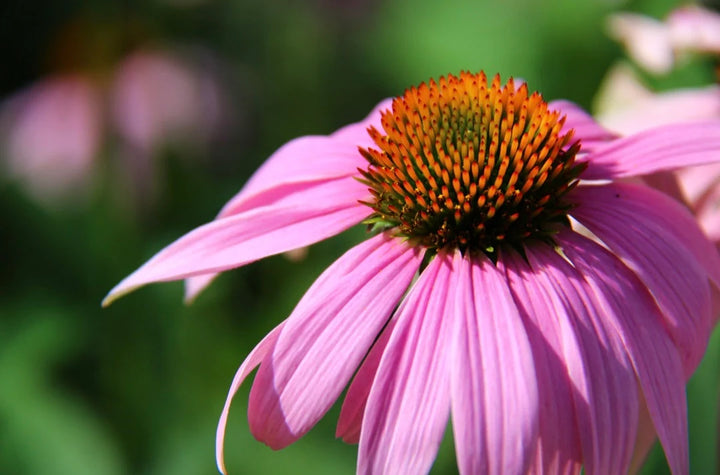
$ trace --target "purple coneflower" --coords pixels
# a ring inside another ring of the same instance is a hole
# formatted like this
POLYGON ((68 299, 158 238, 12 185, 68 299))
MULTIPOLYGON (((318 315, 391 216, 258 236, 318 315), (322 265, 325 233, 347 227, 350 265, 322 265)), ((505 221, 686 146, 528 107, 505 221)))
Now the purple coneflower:
POLYGON ((327 137, 304 137, 288 143, 270 158, 214 220, 172 243, 111 291, 105 303, 146 283, 187 278, 187 298, 194 296, 219 272, 321 240, 363 221, 377 233, 342 256, 319 277, 289 316, 250 353, 233 380, 217 433, 217 464, 224 473, 223 440, 230 401, 246 376, 259 365, 249 400, 249 424, 254 436, 276 450, 287 446, 309 431, 348 386, 336 435, 359 446, 358 473, 423 473, 430 469, 450 416, 460 473, 580 473, 619 473, 628 471, 642 414, 648 414, 675 474, 689 472, 685 383, 703 355, 711 327, 711 283, 720 284, 720 257, 684 207, 659 191, 621 179, 720 159, 720 126, 717 122, 671 125, 616 140, 577 107, 567 102, 545 103, 540 95, 510 81, 503 87, 497 75, 489 86, 484 74, 462 73, 408 89, 403 96, 381 104, 365 121, 344 128, 327 137))

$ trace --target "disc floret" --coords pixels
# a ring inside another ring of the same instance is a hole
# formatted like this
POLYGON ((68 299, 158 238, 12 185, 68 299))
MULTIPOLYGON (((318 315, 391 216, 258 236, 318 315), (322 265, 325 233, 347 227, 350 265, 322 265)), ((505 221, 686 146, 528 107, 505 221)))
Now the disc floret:
POLYGON ((561 133, 565 118, 551 110, 538 92, 529 94, 525 83, 516 88, 512 78, 503 87, 497 74, 489 86, 485 73, 461 73, 458 77, 451 75, 409 89, 381 114, 382 132, 372 126, 368 131, 377 148, 359 149, 368 162, 368 168, 359 170, 374 199, 364 203, 375 211, 366 222, 388 228, 417 244, 436 250, 459 249, 464 252, 482 252, 493 257, 502 244, 519 247, 529 239, 551 240, 559 225, 568 224, 567 212, 573 207, 565 196, 577 183, 585 164, 574 163, 579 143, 570 144, 573 132, 561 133))

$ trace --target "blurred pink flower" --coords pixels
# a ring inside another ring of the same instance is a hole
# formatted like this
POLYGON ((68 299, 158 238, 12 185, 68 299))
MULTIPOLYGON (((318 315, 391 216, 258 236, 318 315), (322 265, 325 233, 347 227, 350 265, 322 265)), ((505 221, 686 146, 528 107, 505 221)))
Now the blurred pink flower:
POLYGON ((720 54, 720 14, 696 5, 675 9, 667 18, 666 22, 674 49, 681 51, 693 51, 720 54))
POLYGON ((7 171, 12 178, 26 184, 29 190, 39 199, 50 202, 61 196, 82 190, 92 169, 94 159, 100 146, 102 133, 102 103, 101 94, 96 84, 84 76, 70 75, 50 78, 32 85, 4 103, 0 115, 0 127, 7 171))
POLYGON ((179 54, 150 50, 132 53, 114 69, 110 85, 90 75, 80 74, 53 77, 42 81, 6 100, 0 110, 0 137, 8 173, 11 178, 26 183, 33 194, 49 202, 85 189, 90 181, 91 171, 111 124, 123 140, 120 144, 120 170, 131 177, 132 185, 138 192, 145 191, 154 183, 152 158, 157 149, 170 143, 193 144, 206 143, 220 127, 223 116, 224 93, 212 68, 201 68, 199 62, 179 54))
POLYGON ((649 17, 637 14, 625 13, 619 13, 610 16, 608 20, 608 29, 611 36, 622 43, 632 59, 647 70, 656 73, 663 73, 670 70, 674 62, 674 55, 667 28, 664 23, 649 17))
MULTIPOLYGON (((661 93, 655 93, 646 88, 636 77, 628 67, 620 66, 612 69, 602 88, 597 100, 599 122, 612 131, 620 135, 629 135, 666 124, 713 120, 720 124, 720 85, 713 85, 702 88, 673 90, 661 93)), ((713 241, 720 244, 720 164, 713 164, 697 167, 685 167, 670 173, 653 176, 651 183, 686 203, 696 215, 702 228, 713 241)))
POLYGON ((697 6, 688 6, 674 10, 663 22, 642 15, 627 13, 612 14, 608 22, 608 28, 611 36, 622 43, 633 60, 648 71, 659 74, 670 72, 678 56, 686 52, 720 53, 720 14, 697 6))
POLYGON ((651 187, 624 182, 626 178, 686 166, 720 161, 720 123, 675 124, 616 139, 576 105, 561 100, 549 104, 511 81, 503 88, 497 76, 488 87, 485 75, 464 73, 407 90, 403 96, 380 104, 366 119, 329 135, 298 138, 278 149, 217 217, 171 244, 111 290, 104 304, 147 283, 188 278, 188 294, 198 293, 215 273, 322 240, 362 221, 382 232, 349 250, 317 279, 288 318, 263 339, 242 364, 231 385, 217 433, 217 463, 222 472, 225 427, 231 400, 248 373, 260 365, 250 394, 248 418, 254 436, 276 450, 291 444, 317 423, 349 384, 336 435, 359 446, 358 473, 426 473, 430 467, 451 416, 460 473, 580 473, 627 473, 644 410, 657 431, 673 474, 688 473, 685 382, 703 356, 711 326, 711 286, 720 284, 720 256, 684 207, 651 187), (575 231, 570 216, 603 241, 603 246, 575 231))
POLYGON ((221 95, 216 79, 209 73, 191 65, 180 57, 175 57, 165 53, 147 51, 135 53, 124 60, 117 69, 112 92, 112 115, 118 131, 129 143, 142 150, 149 151, 166 141, 205 141, 217 127, 220 119, 221 95))

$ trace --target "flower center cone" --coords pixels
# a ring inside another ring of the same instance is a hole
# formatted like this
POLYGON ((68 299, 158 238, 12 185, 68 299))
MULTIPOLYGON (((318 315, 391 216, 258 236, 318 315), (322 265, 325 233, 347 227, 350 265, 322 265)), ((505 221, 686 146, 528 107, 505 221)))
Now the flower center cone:
POLYGON ((411 88, 393 101, 392 108, 382 113, 382 131, 372 127, 367 129, 377 148, 359 149, 368 162, 368 169, 361 169, 362 182, 368 185, 373 199, 364 203, 375 211, 365 222, 383 229, 392 227, 395 233, 417 244, 435 250, 459 249, 463 252, 484 253, 493 259, 500 245, 509 245, 519 249, 527 239, 551 240, 561 224, 569 225, 567 214, 573 206, 565 197, 576 185, 585 165, 575 163, 575 156, 580 147, 578 142, 571 144, 573 132, 561 133, 565 119, 556 111, 551 111, 539 93, 529 94, 525 84, 516 87, 512 78, 502 87, 498 76, 489 84, 484 73, 475 74, 461 73, 458 77, 451 75, 411 88))

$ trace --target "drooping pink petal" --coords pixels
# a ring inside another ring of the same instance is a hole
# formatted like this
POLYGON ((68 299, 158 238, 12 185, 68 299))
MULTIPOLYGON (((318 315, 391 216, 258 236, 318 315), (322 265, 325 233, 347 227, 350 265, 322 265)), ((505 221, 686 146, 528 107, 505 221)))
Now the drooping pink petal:
POLYGON ((572 231, 563 231, 556 236, 565 253, 585 279, 591 290, 594 298, 604 311, 603 317, 597 320, 606 327, 607 332, 616 331, 634 367, 654 425, 664 449, 669 466, 674 474, 687 474, 689 470, 687 417, 686 412, 685 379, 680 356, 663 326, 662 318, 650 294, 634 273, 627 268, 620 260, 596 243, 572 231))
POLYGON ((545 277, 532 270, 525 260, 515 253, 506 251, 498 260, 498 267, 505 270, 513 298, 523 319, 532 351, 538 388, 538 442, 537 453, 528 470, 531 473, 579 474, 583 462, 577 423, 573 404, 572 382, 569 376, 574 373, 568 369, 567 361, 571 361, 578 365, 580 372, 584 376, 583 356, 566 310, 545 277))
POLYGON ((329 409, 345 387, 409 285, 420 264, 422 253, 393 238, 379 235, 353 248, 328 269, 308 291, 286 322, 273 349, 263 360, 251 391, 248 409, 250 428, 254 436, 274 449, 280 449, 293 442, 306 433, 329 409))
MULTIPOLYGON (((599 207, 603 209, 613 208, 622 213, 631 214, 644 223, 654 223, 664 229, 664 233, 671 235, 681 243, 693 256, 695 261, 704 269, 708 276, 720 288, 720 257, 712 243, 708 241, 698 226, 695 217, 686 209, 675 201, 664 194, 640 185, 616 182, 605 186, 578 187, 573 193, 583 205, 580 211, 589 207, 599 207), (622 206, 617 206, 616 200, 622 198, 622 206)), ((572 215, 576 214, 574 209, 572 215)))
MULTIPOLYGON (((225 218, 250 214, 259 209, 277 209, 302 207, 303 203, 307 203, 309 208, 321 209, 324 205, 335 217, 328 216, 328 233, 322 231, 322 227, 316 228, 317 232, 313 238, 308 234, 293 236, 289 235, 284 238, 291 240, 300 239, 305 243, 296 245, 289 241, 285 249, 273 253, 284 252, 312 244, 343 231, 355 224, 371 212, 361 210, 365 207, 356 202, 368 194, 365 186, 348 176, 344 178, 324 179, 312 182, 281 184, 275 187, 241 202, 237 202, 237 207, 224 210, 214 222, 221 221, 225 218), (361 216, 358 218, 349 220, 343 217, 350 211, 350 215, 361 216), (336 211, 340 203, 345 203, 348 209, 336 211), (353 207, 357 209, 357 214, 349 210, 353 207), (327 196, 328 191, 333 195, 327 196)), ((190 277, 185 281, 185 301, 190 303, 219 274, 214 272, 190 277)))
POLYGON ((262 360, 275 344, 284 323, 281 323, 268 334, 249 354, 236 373, 231 384, 228 394, 218 425, 216 435, 216 461, 219 471, 224 474, 227 474, 224 459, 224 440, 229 412, 232 401, 237 391, 244 380, 249 374, 262 360))
POLYGON ((297 190, 302 191, 327 181, 349 176, 358 176, 357 168, 365 166, 367 162, 358 151, 359 146, 365 147, 374 144, 366 130, 370 125, 380 126, 380 111, 390 107, 391 100, 382 101, 363 121, 348 125, 328 136, 307 136, 295 139, 282 146, 255 172, 240 192, 225 205, 217 217, 223 217, 245 211, 253 207, 271 204, 297 190))
POLYGON ((612 179, 642 175, 717 162, 720 156, 720 121, 707 121, 667 125, 644 131, 637 134, 619 139, 591 150, 587 156, 577 158, 588 163, 588 167, 581 177, 587 180, 612 179))
POLYGON ((642 176, 642 182, 651 188, 659 191, 676 201, 686 206, 690 206, 682 190, 676 172, 660 172, 649 175, 642 176))
MULTIPOLYGON (((329 136, 307 136, 290 141, 274 153, 253 175, 241 191, 226 203, 216 219, 227 217, 262 206, 284 203, 302 203, 305 196, 339 178, 358 176, 357 169, 367 163, 358 150, 359 146, 367 147, 373 145, 372 140, 367 132, 369 125, 380 126, 380 111, 390 107, 392 101, 388 99, 381 102, 363 121, 345 126, 329 136)), ((186 282, 185 301, 191 301, 216 277, 216 273, 189 277, 186 282)), ((316 240, 320 240, 329 236, 321 236, 316 240)))
MULTIPOLYGON (((597 322, 603 317, 602 312, 588 294, 591 290, 576 271, 549 246, 526 246, 526 254, 533 272, 532 281, 526 284, 542 289, 549 305, 548 313, 529 316, 538 321, 537 327, 547 335, 553 330, 541 318, 554 319, 561 345, 559 356, 572 383, 573 406, 577 422, 578 435, 585 472, 589 474, 627 473, 635 440, 638 409, 635 374, 618 335, 609 331, 597 322)), ((531 306, 541 302, 537 295, 532 297, 531 306)))
POLYGON ((574 130, 573 138, 581 141, 582 147, 582 151, 590 151, 608 141, 615 139, 617 135, 609 131, 595 121, 590 114, 577 105, 569 101, 563 100, 557 100, 549 102, 548 106, 550 110, 558 110, 567 117, 561 133, 567 133, 570 129, 574 130))
POLYGON ((336 437, 340 437, 345 442, 351 444, 357 444, 360 438, 362 422, 368 397, 382 356, 384 352, 395 325, 396 320, 394 317, 388 324, 372 347, 355 376, 347 392, 338 421, 336 432, 336 437))
POLYGON ((458 463, 461 474, 486 473, 490 474, 525 473, 535 452, 538 424, 538 396, 532 354, 527 334, 504 277, 488 258, 468 259, 456 250, 453 265, 453 284, 455 288, 455 304, 452 316, 456 322, 451 364, 451 400, 453 427, 458 463))
POLYGON ((369 208, 356 202, 367 197, 367 189, 350 176, 329 182, 299 194, 295 203, 283 203, 261 207, 211 222, 192 231, 168 246, 110 291, 102 304, 107 305, 116 298, 141 286, 152 282, 176 280, 196 275, 213 273, 231 269, 268 256, 311 244, 340 232, 359 222, 369 214, 369 208))
POLYGON ((309 136, 296 139, 286 144, 271 156, 253 175, 239 193, 229 200, 220 212, 218 218, 230 216, 256 207, 269 205, 283 199, 292 198, 294 194, 306 192, 315 187, 340 178, 359 175, 357 169, 365 160, 358 152, 357 147, 323 136, 309 136))
POLYGON ((451 350, 452 327, 451 298, 449 287, 452 271, 450 258, 439 254, 431 261, 398 309, 397 322, 381 360, 367 403, 359 447, 357 470, 358 474, 385 473, 424 473, 429 470, 443 436, 449 413, 449 354, 451 350))
POLYGON ((663 194, 646 187, 630 184, 613 183, 608 185, 580 187, 575 190, 573 197, 579 204, 573 211, 573 216, 596 235, 637 274, 654 296, 682 357, 686 375, 692 374, 702 358, 711 328, 711 304, 708 274, 716 278, 720 269, 720 257, 712 244, 704 236, 685 208, 663 194))

